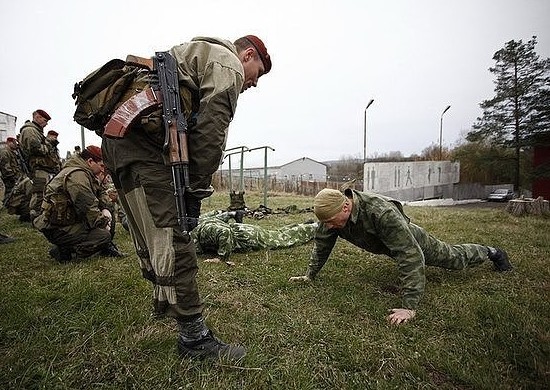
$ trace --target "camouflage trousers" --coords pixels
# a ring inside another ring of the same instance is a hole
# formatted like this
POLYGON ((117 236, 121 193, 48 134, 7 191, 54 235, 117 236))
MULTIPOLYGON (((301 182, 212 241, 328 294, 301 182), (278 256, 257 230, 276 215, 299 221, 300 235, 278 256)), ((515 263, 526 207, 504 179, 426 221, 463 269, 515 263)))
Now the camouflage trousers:
POLYGON ((31 218, 33 218, 39 215, 41 211, 41 207, 43 199, 43 193, 46 186, 48 182, 51 178, 51 174, 44 170, 36 169, 33 174, 32 181, 32 187, 31 191, 32 193, 29 206, 31 218))
MULTIPOLYGON (((178 319, 202 313, 203 307, 199 294, 196 278, 198 270, 197 258, 194 244, 183 235, 175 217, 176 208, 172 180, 171 168, 161 163, 157 164, 142 162, 121 167, 108 165, 112 173, 113 182, 118 192, 120 202, 126 214, 130 233, 139 258, 142 276, 153 283, 153 308, 156 315, 167 315, 178 319)), ((104 155, 110 156, 110 148, 104 148, 104 155)), ((110 161, 116 161, 115 157, 110 161)))
MULTIPOLYGON (((56 228, 51 228, 40 230, 49 242, 62 248, 66 248, 76 253, 79 258, 85 258, 93 255, 107 247, 111 240, 111 235, 109 231, 100 228, 88 229, 84 223, 78 223, 73 225, 56 228)), ((37 217, 41 218, 42 216, 37 217)))
POLYGON ((5 204, 8 214, 23 215, 29 216, 29 205, 32 194, 32 181, 26 176, 24 179, 18 182, 12 190, 9 201, 5 204))
POLYGON ((410 222, 409 226, 424 255, 425 264, 431 266, 435 266, 448 269, 459 270, 478 265, 488 260, 488 247, 483 245, 475 244, 458 244, 454 245, 448 244, 434 237, 421 227, 410 222))

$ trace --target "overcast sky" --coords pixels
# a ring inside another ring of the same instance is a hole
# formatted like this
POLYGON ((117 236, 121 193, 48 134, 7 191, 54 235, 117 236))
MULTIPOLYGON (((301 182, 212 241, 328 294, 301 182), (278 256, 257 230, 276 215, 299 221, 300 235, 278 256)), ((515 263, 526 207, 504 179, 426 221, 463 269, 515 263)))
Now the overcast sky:
MULTIPOLYGON (((240 97, 236 115, 230 127, 227 148, 245 146, 249 148, 269 146, 276 150, 268 154, 268 165, 280 165, 305 156, 321 162, 348 156, 363 158, 364 115, 367 102, 375 100, 367 111, 367 156, 397 151, 407 155, 418 153, 431 144, 439 144, 440 116, 447 105, 452 105, 443 117, 443 146, 451 146, 461 139, 481 113, 478 103, 493 96, 493 76, 487 68, 494 65, 492 55, 512 39, 526 42, 535 34, 538 38, 537 53, 545 58, 550 57, 550 0, 402 0, 276 1, 222 0, 180 1, 104 0, 84 1, 2 0, 0 6, 2 43, 0 47, 0 111, 17 116, 17 129, 40 107, 53 116, 47 128, 60 132, 60 149, 63 155, 81 142, 80 127, 72 121, 74 106, 71 94, 75 83, 111 58, 124 58, 128 53, 149 56, 200 35, 220 37, 231 40, 250 33, 263 39, 272 57, 273 70, 259 81, 258 88, 250 89, 240 97)), ((263 150, 245 153, 245 166, 263 165, 263 150)), ((86 144, 100 144, 100 138, 86 129, 86 144)))

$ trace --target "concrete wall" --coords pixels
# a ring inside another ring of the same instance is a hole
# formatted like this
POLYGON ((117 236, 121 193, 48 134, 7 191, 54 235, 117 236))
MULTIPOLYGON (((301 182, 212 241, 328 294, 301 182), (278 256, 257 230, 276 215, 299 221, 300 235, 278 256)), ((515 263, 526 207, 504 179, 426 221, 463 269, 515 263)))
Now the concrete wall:
POLYGON ((443 161, 422 161, 418 162, 396 162, 374 163, 366 163, 364 167, 364 190, 374 192, 385 195, 404 201, 408 201, 438 198, 452 198, 454 184, 459 182, 460 178, 460 164, 457 162, 443 161))

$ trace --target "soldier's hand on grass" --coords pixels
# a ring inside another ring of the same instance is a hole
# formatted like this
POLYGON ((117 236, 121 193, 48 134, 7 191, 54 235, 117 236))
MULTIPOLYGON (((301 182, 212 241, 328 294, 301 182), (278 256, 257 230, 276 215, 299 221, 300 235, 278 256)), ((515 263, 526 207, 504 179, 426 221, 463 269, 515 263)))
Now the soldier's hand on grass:
POLYGON ((299 276, 291 277, 289 278, 289 282, 308 282, 312 280, 306 275, 303 276, 299 276))
POLYGON ((388 322, 393 325, 398 325, 402 323, 405 323, 410 320, 414 318, 416 313, 415 310, 406 309, 402 308, 393 308, 395 309, 390 309, 390 313, 388 317, 387 318, 388 322))

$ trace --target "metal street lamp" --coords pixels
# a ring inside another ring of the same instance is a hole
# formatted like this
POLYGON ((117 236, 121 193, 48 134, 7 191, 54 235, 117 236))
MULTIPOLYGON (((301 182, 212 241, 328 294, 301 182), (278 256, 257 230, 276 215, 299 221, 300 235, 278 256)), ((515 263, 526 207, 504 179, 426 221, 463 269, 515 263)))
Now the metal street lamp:
POLYGON ((371 99, 365 108, 364 113, 364 136, 363 155, 363 164, 365 164, 367 159, 367 110, 374 101, 374 99, 371 99))
POLYGON ((441 162, 442 158, 442 138, 443 120, 443 115, 449 110, 451 106, 449 104, 444 110, 441 115, 440 122, 440 127, 439 146, 439 159, 441 162))

